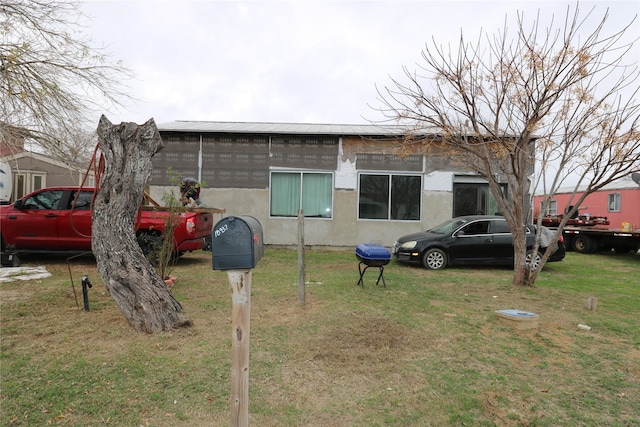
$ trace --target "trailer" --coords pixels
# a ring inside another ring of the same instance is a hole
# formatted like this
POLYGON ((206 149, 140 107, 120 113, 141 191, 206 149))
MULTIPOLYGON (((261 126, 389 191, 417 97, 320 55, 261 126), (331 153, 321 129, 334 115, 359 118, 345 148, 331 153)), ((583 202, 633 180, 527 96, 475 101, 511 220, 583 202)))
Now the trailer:
POLYGON ((575 252, 588 254, 600 251, 613 250, 617 253, 637 252, 640 248, 640 229, 631 230, 615 229, 608 229, 589 227, 566 226, 563 230, 563 234, 567 248, 573 249, 575 252))
MULTIPOLYGON (((586 254, 601 251, 613 250, 618 253, 627 253, 631 251, 636 252, 640 249, 640 229, 636 228, 631 224, 627 223, 623 224, 624 228, 608 228, 609 222, 608 218, 603 216, 577 215, 568 220, 563 229, 563 235, 567 249, 586 254)), ((557 229, 562 219, 562 215, 556 215, 554 216, 545 216, 542 220, 542 224, 547 227, 553 229, 557 229)))
POLYGON ((10 204, 12 195, 12 174, 10 165, 6 162, 0 161, 0 205, 10 204))

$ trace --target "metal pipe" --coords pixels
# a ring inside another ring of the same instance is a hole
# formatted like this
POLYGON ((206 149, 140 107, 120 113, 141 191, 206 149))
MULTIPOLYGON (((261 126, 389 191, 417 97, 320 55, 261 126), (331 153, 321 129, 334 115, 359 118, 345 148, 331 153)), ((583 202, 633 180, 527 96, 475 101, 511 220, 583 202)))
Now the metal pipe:
POLYGON ((89 309, 88 288, 91 288, 92 286, 87 275, 84 275, 82 279, 82 288, 84 307, 84 311, 88 312, 91 309, 89 309))

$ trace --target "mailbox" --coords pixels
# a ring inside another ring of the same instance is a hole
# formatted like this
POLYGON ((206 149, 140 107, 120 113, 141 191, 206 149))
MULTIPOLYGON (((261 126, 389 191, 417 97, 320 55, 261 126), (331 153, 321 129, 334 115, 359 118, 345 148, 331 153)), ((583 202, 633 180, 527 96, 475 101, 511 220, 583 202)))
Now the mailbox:
POLYGON ((230 216, 220 220, 214 227, 212 234, 212 256, 213 270, 253 269, 264 255, 263 233, 262 227, 258 220, 250 216, 230 216))

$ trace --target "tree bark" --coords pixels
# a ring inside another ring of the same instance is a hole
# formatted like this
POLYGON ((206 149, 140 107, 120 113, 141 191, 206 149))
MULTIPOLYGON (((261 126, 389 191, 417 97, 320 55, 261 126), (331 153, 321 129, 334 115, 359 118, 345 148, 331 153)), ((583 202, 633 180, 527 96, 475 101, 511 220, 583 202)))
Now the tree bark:
POLYGON ((533 286, 529 279, 530 279, 531 269, 526 260, 527 249, 526 240, 526 235, 524 230, 524 226, 516 228, 515 232, 512 232, 513 237, 514 255, 514 275, 513 284, 517 286, 533 286))
POLYGON ((156 333, 193 324, 162 279, 144 256, 135 236, 135 221, 151 171, 151 157, 164 147, 153 118, 141 126, 134 123, 124 123, 113 125, 103 114, 98 125, 98 144, 105 161, 105 169, 99 178, 99 187, 94 204, 92 228, 92 249, 97 261, 99 274, 120 310, 135 330, 148 333, 156 333))

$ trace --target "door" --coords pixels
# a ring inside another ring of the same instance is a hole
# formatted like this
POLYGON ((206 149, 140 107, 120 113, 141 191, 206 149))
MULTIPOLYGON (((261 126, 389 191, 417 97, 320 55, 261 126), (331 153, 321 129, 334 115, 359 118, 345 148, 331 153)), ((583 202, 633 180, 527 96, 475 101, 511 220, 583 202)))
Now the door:
POLYGON ((94 194, 94 190, 81 190, 79 193, 75 191, 68 191, 61 202, 61 207, 65 207, 59 213, 58 229, 59 243, 60 250, 78 250, 89 251, 91 248, 92 201, 94 194))
POLYGON ((490 257, 492 242, 492 235, 489 233, 490 229, 490 221, 486 220, 477 221, 471 222, 458 231, 454 235, 455 240, 450 249, 450 255, 453 261, 468 263, 474 263, 483 262, 486 258, 490 257))
POLYGON ((492 249, 492 255, 496 263, 507 264, 511 263, 514 257, 513 238, 510 229, 505 219, 500 219, 491 221, 491 232, 493 236, 492 249))
POLYGON ((56 249, 58 245, 58 223, 60 216, 59 204, 64 192, 63 190, 45 190, 33 194, 25 199, 19 209, 15 209, 8 214, 7 229, 2 231, 6 236, 6 243, 13 243, 17 249, 46 250, 56 249))

